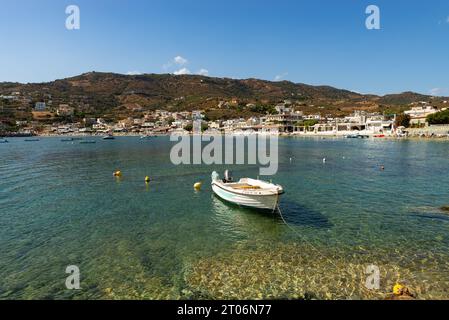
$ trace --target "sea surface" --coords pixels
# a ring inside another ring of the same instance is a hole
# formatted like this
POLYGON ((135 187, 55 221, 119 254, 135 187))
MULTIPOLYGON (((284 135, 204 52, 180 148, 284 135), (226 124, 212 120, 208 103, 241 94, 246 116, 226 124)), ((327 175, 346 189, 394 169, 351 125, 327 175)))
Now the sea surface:
POLYGON ((214 196, 210 187, 210 172, 232 169, 235 178, 260 175, 258 165, 172 165, 169 152, 174 144, 165 136, 141 141, 138 137, 120 137, 109 141, 93 138, 97 143, 62 142, 60 138, 42 138, 34 143, 11 137, 9 144, 0 144, 0 299, 272 299, 385 299, 396 282, 408 286, 418 299, 449 299, 449 214, 439 208, 449 205, 449 142, 430 141, 321 138, 279 138, 279 169, 276 175, 264 178, 282 185, 286 191, 281 200, 280 213, 262 213, 227 204, 214 196), (80 271, 80 290, 66 289, 67 266, 77 266, 80 271), (202 191, 194 191, 193 183, 203 181, 202 191), (112 173, 119 168, 123 174, 121 178, 112 177, 112 173), (150 176, 152 182, 145 184, 144 176, 150 176))

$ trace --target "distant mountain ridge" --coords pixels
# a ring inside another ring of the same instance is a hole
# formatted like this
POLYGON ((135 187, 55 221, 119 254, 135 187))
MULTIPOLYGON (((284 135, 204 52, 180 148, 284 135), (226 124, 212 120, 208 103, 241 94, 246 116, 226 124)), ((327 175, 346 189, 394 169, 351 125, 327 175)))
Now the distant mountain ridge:
POLYGON ((69 103, 86 106, 84 112, 107 112, 118 113, 131 108, 141 108, 145 110, 162 109, 166 108, 179 111, 186 110, 216 108, 220 101, 231 102, 238 106, 243 106, 247 104, 275 104, 287 99, 309 107, 311 112, 316 108, 327 109, 331 112, 337 110, 343 111, 352 109, 375 108, 381 105, 398 106, 420 101, 432 101, 434 97, 411 92, 407 92, 382 96, 362 94, 329 86, 316 86, 286 81, 275 82, 250 78, 245 79, 216 78, 197 75, 152 74, 132 75, 126 75, 113 73, 89 72, 77 76, 45 83, 33 83, 25 84, 5 82, 0 83, 0 94, 7 94, 15 91, 30 95, 34 100, 45 99, 44 95, 51 96, 55 103, 69 103))

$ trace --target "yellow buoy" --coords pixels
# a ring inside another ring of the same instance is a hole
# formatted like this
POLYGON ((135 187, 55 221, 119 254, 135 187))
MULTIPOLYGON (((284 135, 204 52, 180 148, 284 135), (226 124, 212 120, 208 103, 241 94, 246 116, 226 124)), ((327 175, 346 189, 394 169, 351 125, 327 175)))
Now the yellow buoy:
POLYGON ((148 183, 150 182, 150 177, 148 176, 145 177, 145 182, 148 183))
POLYGON ((404 286, 400 285, 401 284, 396 284, 393 288, 393 294, 397 296, 399 296, 403 294, 404 290, 404 286))
POLYGON ((194 188, 197 192, 198 191, 201 189, 202 185, 202 183, 200 182, 198 182, 194 184, 194 188))
POLYGON ((114 172, 113 175, 113 176, 117 177, 121 177, 122 175, 121 171, 119 170, 118 170, 114 172))

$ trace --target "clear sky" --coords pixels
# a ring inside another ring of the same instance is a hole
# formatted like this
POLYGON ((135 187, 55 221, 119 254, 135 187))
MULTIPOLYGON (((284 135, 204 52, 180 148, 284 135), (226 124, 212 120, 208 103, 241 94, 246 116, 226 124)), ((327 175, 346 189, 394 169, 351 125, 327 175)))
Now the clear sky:
POLYGON ((358 0, 163 0, 0 0, 0 81, 39 82, 53 80, 92 71, 127 73, 206 73, 211 76, 241 78, 282 79, 311 84, 325 84, 365 93, 383 94, 410 90, 428 94, 449 95, 449 0, 374 0, 370 1, 358 0), (69 31, 65 27, 66 7, 73 4, 80 6, 81 29, 69 31), (367 30, 365 9, 372 3, 380 8, 381 30, 367 30))

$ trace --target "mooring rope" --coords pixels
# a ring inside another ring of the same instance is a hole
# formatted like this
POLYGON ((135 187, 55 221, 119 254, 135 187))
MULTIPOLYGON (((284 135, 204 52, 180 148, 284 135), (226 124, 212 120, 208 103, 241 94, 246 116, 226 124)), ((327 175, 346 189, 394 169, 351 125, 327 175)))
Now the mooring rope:
POLYGON ((275 209, 275 211, 277 210, 284 224, 295 234, 301 238, 304 242, 310 246, 321 256, 329 262, 336 268, 337 268, 337 265, 329 258, 323 255, 319 249, 318 249, 310 242, 304 237, 286 221, 280 208, 279 204, 278 204, 275 209))
MULTIPOLYGON (((275 211, 277 210, 283 222, 293 233, 299 237, 322 257, 329 262, 337 269, 338 269, 337 265, 329 258, 322 254, 320 250, 318 249, 289 224, 285 219, 283 214, 280 208, 279 203, 274 210, 275 211)), ((385 295, 389 293, 384 290, 381 290, 380 288, 376 290, 378 293, 383 294, 385 295)), ((362 289, 366 291, 372 291, 366 287, 362 285, 362 289)))

